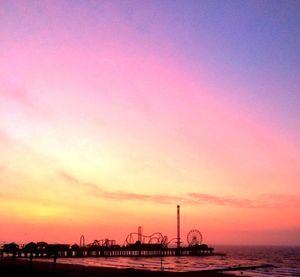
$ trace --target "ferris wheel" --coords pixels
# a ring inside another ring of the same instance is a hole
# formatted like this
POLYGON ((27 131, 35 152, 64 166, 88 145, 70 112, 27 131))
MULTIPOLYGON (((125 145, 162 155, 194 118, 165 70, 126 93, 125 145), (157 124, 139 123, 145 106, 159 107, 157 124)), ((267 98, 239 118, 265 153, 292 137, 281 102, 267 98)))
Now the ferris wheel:
POLYGON ((187 241, 189 245, 189 246, 200 245, 201 245, 202 241, 203 238, 201 233, 200 231, 196 229, 193 229, 189 231, 187 235, 187 241))

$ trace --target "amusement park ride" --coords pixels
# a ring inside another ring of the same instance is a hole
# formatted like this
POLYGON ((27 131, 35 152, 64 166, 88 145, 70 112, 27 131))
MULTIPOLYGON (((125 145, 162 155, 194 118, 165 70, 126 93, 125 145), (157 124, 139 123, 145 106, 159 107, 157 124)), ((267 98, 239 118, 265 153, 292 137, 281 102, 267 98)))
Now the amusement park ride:
MULTIPOLYGON (((138 228, 138 232, 133 232, 129 234, 128 235, 125 240, 125 245, 131 245, 137 243, 137 242, 143 244, 160 244, 165 247, 169 247, 174 243, 176 243, 178 249, 181 245, 182 244, 180 236, 180 207, 178 204, 177 209, 177 237, 169 240, 167 236, 163 236, 161 232, 156 232, 150 235, 144 235, 142 232, 142 228, 140 225, 138 228)), ((188 232, 187 237, 187 242, 189 247, 193 247, 198 246, 202 244, 202 235, 200 231, 196 229, 193 229, 188 232)))
POLYGON ((67 244, 47 244, 46 242, 30 243, 20 247, 13 243, 4 245, 2 249, 0 249, 0 255, 4 253, 11 254, 20 257, 27 257, 27 255, 38 257, 53 257, 53 255, 59 257, 105 257, 128 256, 195 256, 218 255, 213 252, 214 249, 205 244, 202 244, 202 235, 199 230, 193 229, 189 231, 186 238, 187 242, 187 246, 183 246, 180 234, 180 206, 177 204, 177 237, 170 239, 159 232, 156 232, 150 235, 144 235, 141 226, 138 227, 138 232, 133 232, 127 235, 123 246, 118 245, 115 240, 106 239, 100 240, 95 240, 91 243, 85 245, 85 237, 81 235, 79 245, 75 244, 71 245, 67 244))

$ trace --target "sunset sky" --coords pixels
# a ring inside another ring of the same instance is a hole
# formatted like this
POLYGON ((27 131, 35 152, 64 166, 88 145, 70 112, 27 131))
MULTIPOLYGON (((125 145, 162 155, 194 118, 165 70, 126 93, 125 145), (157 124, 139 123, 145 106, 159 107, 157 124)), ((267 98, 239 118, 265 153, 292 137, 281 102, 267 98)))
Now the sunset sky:
POLYGON ((189 229, 200 229, 207 244, 300 244, 300 1, 101 1, 0 1, 0 243, 37 241, 79 243, 80 234, 84 234, 87 242, 105 238, 116 239, 121 245, 129 232, 137 232, 138 225, 143 226, 144 235, 159 231, 171 238, 176 237, 176 204, 181 205, 181 235, 184 243, 189 229))

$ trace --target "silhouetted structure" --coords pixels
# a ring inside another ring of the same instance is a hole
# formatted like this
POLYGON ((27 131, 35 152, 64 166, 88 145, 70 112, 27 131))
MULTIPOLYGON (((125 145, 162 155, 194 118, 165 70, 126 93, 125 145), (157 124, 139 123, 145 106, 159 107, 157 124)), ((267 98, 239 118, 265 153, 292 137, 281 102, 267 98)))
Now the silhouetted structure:
POLYGON ((180 242, 181 244, 180 239, 180 207, 181 206, 177 205, 177 248, 180 248, 180 242))
POLYGON ((84 235, 81 235, 79 245, 75 244, 71 246, 68 244, 49 244, 45 242, 32 242, 20 247, 16 243, 4 244, 3 251, 0 252, 13 257, 28 257, 32 260, 33 257, 49 257, 53 258, 54 264, 53 270, 55 270, 56 260, 59 257, 105 257, 128 256, 170 256, 191 255, 195 256, 214 255, 214 249, 202 243, 202 235, 199 230, 193 229, 188 233, 187 238, 188 246, 184 247, 183 248, 180 236, 180 206, 177 204, 177 237, 170 240, 159 232, 156 232, 150 235, 144 235, 141 226, 138 227, 138 232, 130 233, 126 238, 123 246, 117 245, 115 240, 111 240, 107 238, 102 240, 94 240, 93 242, 86 245, 84 235), (176 241, 176 247, 169 246, 176 241))
MULTIPOLYGON (((213 249, 204 244, 202 245, 196 245, 189 247, 171 248, 159 243, 141 243, 140 241, 136 241, 136 243, 125 245, 127 246, 113 245, 107 245, 109 246, 91 244, 82 248, 76 244, 71 246, 67 244, 49 244, 41 249, 36 249, 36 251, 30 253, 30 258, 53 258, 55 263, 56 258, 71 257, 109 257, 124 256, 128 257, 145 256, 158 256, 191 255, 195 256, 214 255, 213 249)), ((4 251, 8 256, 19 257, 28 257, 28 249, 25 247, 21 248, 17 245, 11 246, 5 245, 4 251)))

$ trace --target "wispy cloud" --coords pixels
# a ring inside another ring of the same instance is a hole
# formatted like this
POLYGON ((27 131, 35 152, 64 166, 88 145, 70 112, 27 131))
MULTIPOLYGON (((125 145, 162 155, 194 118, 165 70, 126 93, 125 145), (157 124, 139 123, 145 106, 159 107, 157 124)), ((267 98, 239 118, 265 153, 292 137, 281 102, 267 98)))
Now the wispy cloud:
POLYGON ((256 206, 252 200, 248 199, 243 199, 231 197, 226 197, 211 195, 207 194, 193 193, 188 193, 187 196, 193 199, 199 204, 205 204, 205 203, 218 205, 223 206, 230 206, 243 207, 247 208, 256 206))
POLYGON ((245 198, 230 196, 224 196, 205 194, 197 193, 193 193, 195 192, 186 194, 186 198, 187 197, 194 200, 193 204, 210 204, 220 206, 228 206, 240 208, 271 208, 298 205, 300 204, 300 196, 294 195, 270 194, 264 194, 260 195, 255 198, 245 198))
POLYGON ((74 176, 67 173, 63 171, 59 171, 59 176, 65 181, 69 183, 71 183, 75 185, 90 189, 97 191, 98 189, 100 192, 100 189, 98 185, 91 183, 79 180, 79 179, 74 176))
POLYGON ((44 118, 48 118, 49 116, 45 111, 45 109, 42 109, 35 103, 34 98, 26 88, 19 87, 15 85, 9 84, 7 84, 3 83, 5 84, 0 84, 1 85, 0 90, 1 88, 0 99, 2 98, 7 100, 12 101, 18 105, 26 114, 31 115, 36 115, 41 116, 44 118))
POLYGON ((154 195, 144 194, 132 193, 120 191, 110 191, 104 188, 100 185, 88 182, 82 181, 75 177, 63 171, 58 171, 60 178, 69 183, 78 186, 87 190, 91 194, 97 197, 102 197, 107 199, 122 200, 132 200, 149 201, 164 204, 169 204, 180 201, 184 201, 185 199, 181 197, 172 196, 168 195, 160 195, 162 194, 154 195))
POLYGON ((280 207, 295 204, 299 204, 300 200, 298 196, 286 195, 285 196, 274 194, 266 195, 262 195, 257 199, 240 198, 231 196, 220 196, 208 194, 194 193, 196 192, 187 193, 180 196, 161 194, 144 194, 119 191, 110 191, 97 184, 79 180, 78 178, 63 171, 58 171, 59 175, 62 180, 73 185, 78 186, 88 191, 88 193, 93 195, 96 197, 102 197, 108 199, 130 201, 145 201, 163 204, 174 204, 178 203, 194 205, 201 205, 205 204, 221 206, 226 206, 240 208, 255 208, 280 207))
POLYGON ((300 197, 299 195, 281 194, 277 194, 273 193, 271 194, 264 194, 260 197, 259 201, 264 203, 266 205, 265 206, 277 208, 279 207, 290 206, 294 206, 296 207, 300 205, 300 197))
POLYGON ((27 108, 33 109, 34 107, 33 103, 29 96, 27 91, 24 89, 13 87, 11 86, 13 85, 9 85, 3 86, 3 84, 1 88, 1 92, 0 96, 10 99, 14 101, 27 108))
POLYGON ((104 195, 107 198, 119 200, 138 200, 149 201, 164 204, 171 204, 175 202, 182 202, 186 200, 182 197, 179 197, 166 195, 154 194, 155 195, 141 194, 122 192, 105 192, 104 195))

